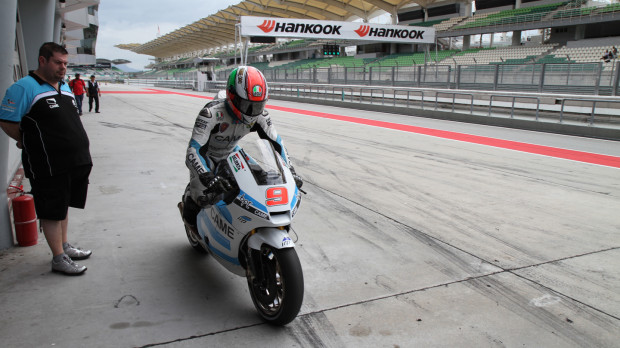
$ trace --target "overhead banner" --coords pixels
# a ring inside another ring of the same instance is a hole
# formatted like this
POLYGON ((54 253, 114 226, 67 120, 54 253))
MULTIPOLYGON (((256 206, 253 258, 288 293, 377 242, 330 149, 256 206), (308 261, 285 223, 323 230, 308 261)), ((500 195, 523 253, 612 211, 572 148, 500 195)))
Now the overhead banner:
POLYGON ((263 17, 241 16, 241 36, 253 37, 258 36, 302 38, 341 40, 353 40, 378 41, 400 43, 435 43, 435 28, 410 26, 386 25, 356 22, 325 21, 319 20, 309 20, 289 18, 275 18, 263 17))

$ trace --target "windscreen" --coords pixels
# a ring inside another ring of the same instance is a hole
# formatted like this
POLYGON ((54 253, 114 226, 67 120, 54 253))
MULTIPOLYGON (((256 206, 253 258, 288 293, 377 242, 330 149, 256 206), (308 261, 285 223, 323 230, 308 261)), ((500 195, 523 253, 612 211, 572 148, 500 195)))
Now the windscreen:
POLYGON ((272 145, 267 140, 261 139, 256 140, 256 148, 249 157, 247 152, 243 151, 244 156, 248 162, 251 171, 258 185, 272 185, 286 183, 282 172, 281 161, 275 156, 280 156, 274 149, 272 145))

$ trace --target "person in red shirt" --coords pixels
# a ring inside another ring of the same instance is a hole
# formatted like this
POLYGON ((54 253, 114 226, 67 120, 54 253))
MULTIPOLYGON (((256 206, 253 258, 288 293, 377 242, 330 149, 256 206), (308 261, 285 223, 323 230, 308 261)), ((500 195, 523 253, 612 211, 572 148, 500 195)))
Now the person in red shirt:
POLYGON ((75 99, 77 106, 78 112, 81 117, 82 113, 82 104, 86 87, 84 82, 81 78, 80 80, 80 75, 81 74, 77 73, 75 75, 75 79, 71 80, 69 83, 69 85, 75 97, 75 99))

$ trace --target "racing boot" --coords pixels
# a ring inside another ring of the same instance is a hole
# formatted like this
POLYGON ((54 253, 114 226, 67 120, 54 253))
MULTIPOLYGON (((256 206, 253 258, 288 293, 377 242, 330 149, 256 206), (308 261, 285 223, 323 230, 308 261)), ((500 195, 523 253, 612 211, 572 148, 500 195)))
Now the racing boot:
POLYGON ((197 230, 197 215, 200 210, 200 207, 194 203, 192 199, 184 195, 181 202, 178 203, 178 207, 183 221, 185 225, 196 239, 201 239, 197 230))

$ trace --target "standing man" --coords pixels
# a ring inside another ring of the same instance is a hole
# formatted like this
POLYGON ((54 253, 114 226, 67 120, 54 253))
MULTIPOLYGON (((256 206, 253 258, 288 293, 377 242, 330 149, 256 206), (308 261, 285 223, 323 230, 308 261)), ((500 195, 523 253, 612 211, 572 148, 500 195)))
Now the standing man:
POLYGON ((91 75, 86 92, 89 99, 89 112, 93 111, 92 110, 93 104, 93 98, 95 102, 95 112, 99 114, 99 98, 101 95, 100 90, 98 84, 99 83, 95 81, 95 75, 91 75))
POLYGON ((83 114, 82 111, 82 107, 83 99, 86 87, 84 81, 80 78, 80 74, 76 72, 75 77, 75 79, 69 82, 69 85, 75 97, 75 99, 77 106, 78 111, 80 116, 83 114))
POLYGON ((47 42, 40 47, 37 69, 15 83, 7 90, 0 106, 0 126, 6 134, 17 141, 17 147, 22 149, 22 163, 27 177, 29 178, 35 203, 35 209, 48 244, 53 254, 52 271, 72 275, 82 274, 87 268, 72 261, 87 258, 91 255, 91 251, 74 248, 67 240, 68 214, 68 206, 84 209, 92 162, 89 150, 89 140, 78 113, 74 96, 63 80, 68 60, 68 53, 64 47, 52 42, 47 42))

